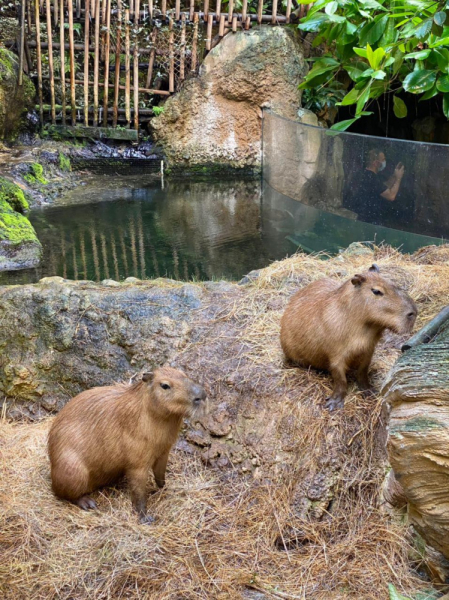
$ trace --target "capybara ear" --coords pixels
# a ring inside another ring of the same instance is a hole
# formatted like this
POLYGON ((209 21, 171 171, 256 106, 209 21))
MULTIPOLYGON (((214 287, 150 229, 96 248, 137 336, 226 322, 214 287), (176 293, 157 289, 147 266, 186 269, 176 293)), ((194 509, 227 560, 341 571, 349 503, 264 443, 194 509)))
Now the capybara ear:
POLYGON ((371 267, 369 269, 370 272, 375 272, 379 273, 380 271, 380 270, 377 264, 373 263, 371 267))
POLYGON ((359 274, 355 274, 351 280, 351 281, 354 286, 359 286, 366 281, 366 279, 363 275, 359 274))
POLYGON ((151 372, 144 372, 142 376, 142 381, 147 382, 152 381, 154 374, 151 372))

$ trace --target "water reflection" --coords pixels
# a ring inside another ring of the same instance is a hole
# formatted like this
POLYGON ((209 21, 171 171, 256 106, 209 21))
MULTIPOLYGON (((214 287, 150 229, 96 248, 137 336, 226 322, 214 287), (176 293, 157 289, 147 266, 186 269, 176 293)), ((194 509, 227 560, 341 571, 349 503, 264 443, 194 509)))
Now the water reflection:
POLYGON ((355 241, 384 241, 410 252, 426 244, 439 243, 437 239, 366 224, 306 205, 285 196, 259 181, 233 180, 219 182, 167 181, 163 190, 159 180, 146 181, 122 176, 92 181, 91 185, 74 192, 77 204, 50 207, 34 210, 30 217, 44 247, 44 258, 38 270, 0 273, 0 283, 20 283, 33 282, 45 276, 59 275, 65 278, 98 281, 108 278, 122 280, 127 277, 150 278, 164 276, 182 280, 239 279, 251 270, 261 268, 300 249, 310 252, 326 251, 335 252, 355 241))

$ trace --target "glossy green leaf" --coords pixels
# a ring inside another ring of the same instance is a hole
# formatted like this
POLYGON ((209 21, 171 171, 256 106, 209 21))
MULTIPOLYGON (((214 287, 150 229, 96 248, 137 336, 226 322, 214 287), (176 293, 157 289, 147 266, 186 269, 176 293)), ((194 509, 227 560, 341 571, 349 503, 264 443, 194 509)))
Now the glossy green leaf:
POLYGON ((326 5, 325 12, 327 15, 332 15, 337 11, 338 7, 338 2, 334 1, 332 1, 328 4, 326 5))
POLYGON ((440 77, 439 77, 436 84, 437 90, 444 93, 449 93, 449 75, 444 75, 440 77))
POLYGON ((443 112, 447 119, 449 120, 449 94, 445 93, 443 97, 443 112))
POLYGON ((431 31, 432 25, 432 19, 428 19, 424 21, 413 30, 413 36, 418 38, 420 40, 424 40, 427 38, 431 31))
POLYGON ((364 89, 357 102, 356 109, 356 115, 359 115, 363 109, 365 105, 369 99, 370 95, 370 85, 368 84, 365 89, 364 89))
POLYGON ((446 12, 440 11, 434 14, 434 21, 437 25, 442 26, 443 26, 446 20, 446 12))
POLYGON ((393 109, 395 116, 399 118, 403 118, 407 116, 407 107, 403 100, 397 96, 393 96, 393 109))
POLYGON ((387 26, 388 20, 388 16, 385 15, 381 17, 376 17, 372 22, 368 23, 361 29, 359 38, 361 45, 369 44, 373 45, 380 39, 384 32, 387 26))
POLYGON ((329 20, 328 15, 324 14, 317 13, 314 17, 298 25, 298 28, 304 31, 311 32, 319 32, 324 24, 329 20))
POLYGON ((353 88, 343 99, 338 105, 347 106, 354 104, 357 102, 360 92, 357 88, 353 88))
POLYGON ((413 72, 406 76, 403 83, 404 89, 409 92, 416 94, 424 92, 431 88, 434 84, 436 80, 436 71, 421 69, 413 72))
POLYGON ((436 85, 434 85, 431 89, 427 91, 419 98, 419 102, 427 100, 437 95, 438 93, 438 91, 436 85))
POLYGON ((377 70, 371 75, 372 79, 379 80, 384 80, 386 77, 386 72, 382 70, 377 70))
POLYGON ((431 51, 430 49, 424 49, 426 50, 422 50, 415 52, 409 53, 404 56, 404 59, 411 59, 422 60, 426 58, 430 55, 431 51))
POLYGON ((366 58, 367 58, 367 50, 365 49, 354 47, 353 49, 355 53, 356 54, 361 57, 366 58))
POLYGON ((335 124, 331 127, 331 130, 336 131, 341 131, 339 132, 345 131, 354 123, 361 117, 356 117, 351 119, 342 121, 335 124))

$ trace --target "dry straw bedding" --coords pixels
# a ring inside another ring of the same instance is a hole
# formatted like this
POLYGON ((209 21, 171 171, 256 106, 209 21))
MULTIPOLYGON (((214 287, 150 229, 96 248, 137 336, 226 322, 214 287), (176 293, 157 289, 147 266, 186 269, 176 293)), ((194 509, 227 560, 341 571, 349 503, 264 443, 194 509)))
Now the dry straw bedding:
MULTIPOLYGON (((449 248, 426 248, 410 257, 387 248, 375 248, 374 255, 345 253, 329 260, 299 254, 266 268, 255 282, 234 289, 217 308, 212 302, 200 312, 191 343, 182 351, 177 362, 189 370, 201 369, 197 378, 203 380, 210 391, 212 410, 222 401, 229 402, 233 424, 238 422, 237 400, 266 416, 271 407, 273 417, 263 436, 251 443, 241 434, 241 443, 260 458, 254 477, 230 462, 221 470, 181 444, 170 455, 167 489, 150 496, 149 509, 157 519, 153 526, 138 526, 125 485, 97 492, 98 512, 88 513, 52 497, 45 439, 52 419, 34 424, 0 422, 0 597, 6 600, 140 598, 162 599, 293 598, 320 600, 354 599, 379 600, 388 597, 387 584, 391 582, 404 594, 430 587, 417 573, 418 564, 410 561, 412 541, 408 527, 383 512, 379 491, 387 469, 380 431, 381 398, 363 399, 352 387, 344 410, 331 417, 321 406, 331 387, 327 375, 283 367, 278 337, 280 316, 293 290, 325 275, 343 280, 368 266, 373 258, 390 277, 403 285, 417 302, 420 312, 417 328, 444 306, 449 296, 449 248), (335 474, 332 483, 320 481, 320 473, 335 474), (282 447, 283 460, 272 459, 277 445, 282 447), (207 341, 202 337, 206 313, 209 320, 207 341)), ((400 338, 388 334, 376 353, 372 371, 377 387, 399 353, 400 338)))

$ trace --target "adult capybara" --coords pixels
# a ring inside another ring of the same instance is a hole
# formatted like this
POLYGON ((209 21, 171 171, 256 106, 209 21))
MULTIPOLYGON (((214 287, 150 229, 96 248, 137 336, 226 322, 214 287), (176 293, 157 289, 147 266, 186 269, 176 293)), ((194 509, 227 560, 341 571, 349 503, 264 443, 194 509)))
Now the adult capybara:
POLYGON ((51 466, 52 487, 56 496, 73 502, 83 509, 96 509, 96 503, 87 495, 125 475, 129 485, 133 504, 139 515, 141 522, 152 522, 151 517, 146 517, 147 485, 149 469, 153 470, 156 483, 159 488, 164 486, 167 461, 170 450, 177 438, 184 416, 191 413, 206 397, 204 389, 192 381, 181 371, 168 367, 155 369, 154 374, 145 373, 141 381, 132 385, 119 384, 114 386, 93 388, 78 395, 68 402, 54 420, 49 433, 48 447, 51 466))
POLYGON ((295 294, 290 301, 281 320, 281 345, 287 359, 305 367, 311 367, 330 371, 334 382, 332 396, 327 399, 326 406, 329 410, 342 407, 347 391, 347 371, 355 368, 357 382, 363 391, 369 391, 368 371, 375 347, 385 329, 389 329, 397 333, 405 333, 412 330, 417 314, 416 305, 406 293, 381 276, 377 265, 372 265, 368 271, 361 274, 357 274, 341 285, 336 281, 326 278, 313 282, 295 294))

